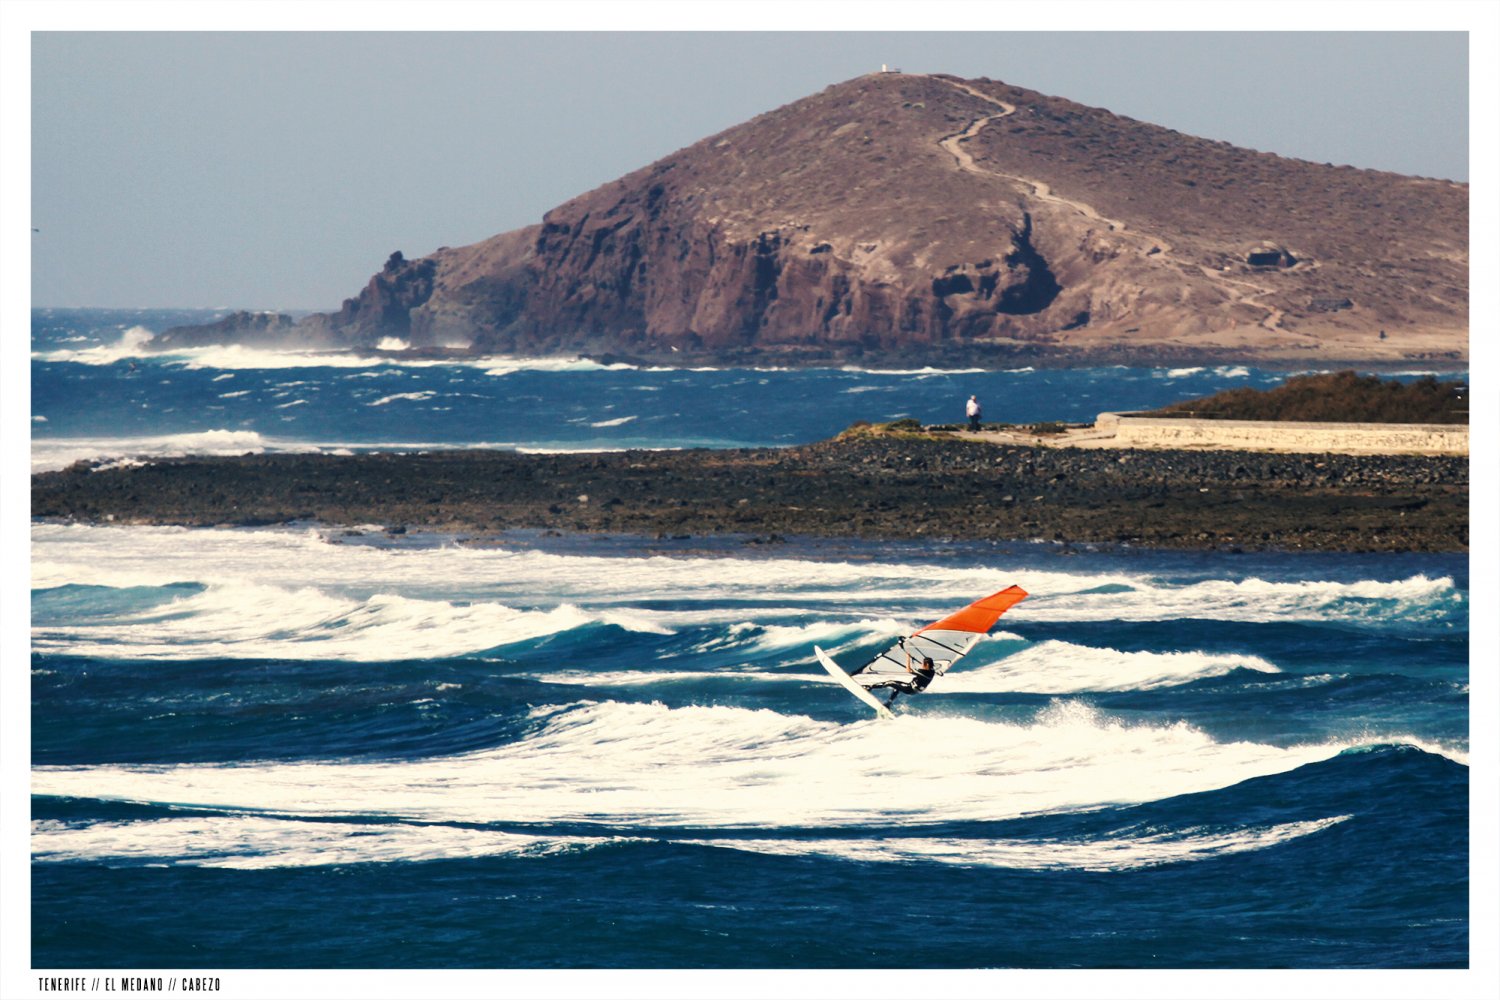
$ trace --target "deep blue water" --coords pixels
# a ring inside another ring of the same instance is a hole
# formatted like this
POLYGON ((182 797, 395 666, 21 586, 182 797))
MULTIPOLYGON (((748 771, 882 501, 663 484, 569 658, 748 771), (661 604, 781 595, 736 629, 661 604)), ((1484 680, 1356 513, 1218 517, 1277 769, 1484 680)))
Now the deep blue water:
POLYGON ((34 468, 58 468, 79 458, 142 457, 206 451, 320 450, 481 446, 549 450, 790 445, 828 438, 858 420, 885 421, 911 416, 928 423, 961 422, 968 395, 979 395, 987 420, 1001 422, 1092 421, 1100 411, 1150 408, 1232 387, 1277 385, 1286 374, 1244 367, 1032 369, 1005 371, 940 371, 651 369, 564 359, 528 360, 493 358, 458 365, 333 354, 292 355, 237 348, 200 348, 159 355, 145 347, 154 331, 218 315, 210 312, 41 310, 34 314, 32 369, 34 468))
MULTIPOLYGON (((319 527, 226 530, 37 524, 32 527, 32 965, 43 968, 1259 968, 1462 967, 1469 964, 1469 573, 1464 556, 1181 553, 1037 545, 808 542, 774 546, 515 535, 492 547, 319 527), (816 643, 852 669, 900 634, 1013 582, 1030 591, 968 659, 882 723, 830 681, 811 658, 816 643)), ((1280 377, 1255 371, 1101 370, 1009 373, 705 372, 377 364, 195 355, 64 356, 165 321, 159 314, 37 314, 33 430, 44 466, 67 456, 145 459, 218 442, 227 450, 494 443, 525 447, 791 443, 824 437, 855 419, 942 419, 976 391, 995 420, 1089 419, 1094 409, 1138 407, 1280 377)))

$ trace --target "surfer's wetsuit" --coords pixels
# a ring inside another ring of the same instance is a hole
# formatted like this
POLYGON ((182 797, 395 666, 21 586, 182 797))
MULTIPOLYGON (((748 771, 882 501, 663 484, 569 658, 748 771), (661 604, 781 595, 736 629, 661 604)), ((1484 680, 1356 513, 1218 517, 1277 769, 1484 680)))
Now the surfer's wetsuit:
POLYGON ((886 704, 890 707, 901 693, 920 693, 929 685, 936 675, 934 666, 930 658, 926 658, 921 664, 914 668, 909 668, 913 676, 910 681, 902 682, 892 682, 885 686, 892 687, 892 693, 886 704))

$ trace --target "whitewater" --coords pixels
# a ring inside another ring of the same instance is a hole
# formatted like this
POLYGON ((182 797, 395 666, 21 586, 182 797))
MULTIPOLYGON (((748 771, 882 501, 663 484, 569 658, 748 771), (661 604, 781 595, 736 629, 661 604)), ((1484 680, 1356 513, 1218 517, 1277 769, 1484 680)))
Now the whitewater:
MULTIPOLYGON (((41 967, 286 968, 1456 968, 1468 965, 1469 568, 1463 555, 1170 552, 1007 543, 607 538, 512 532, 481 538, 388 531, 383 525, 207 528, 36 522, 30 527, 32 964, 41 967), (852 669, 905 633, 1012 583, 1030 593, 959 666, 881 722, 818 668, 815 644, 852 669)), ((995 419, 1079 419, 1108 397, 1156 403, 1277 377, 1247 368, 976 372, 660 370, 570 360, 484 359, 457 363, 339 355, 274 356, 217 347, 157 356, 148 346, 159 315, 46 313, 33 325, 33 468, 156 461, 179 453, 506 447, 529 449, 767 445, 816 440, 856 419, 939 418, 972 390, 985 394, 995 419)))

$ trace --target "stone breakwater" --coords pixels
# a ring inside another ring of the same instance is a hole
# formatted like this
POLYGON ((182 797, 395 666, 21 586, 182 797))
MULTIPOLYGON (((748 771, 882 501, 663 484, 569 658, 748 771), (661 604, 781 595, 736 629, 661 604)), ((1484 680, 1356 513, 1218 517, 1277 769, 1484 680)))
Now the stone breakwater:
POLYGON ((1093 429, 1099 443, 1115 447, 1189 448, 1232 448, 1310 453, 1467 455, 1469 450, 1469 427, 1461 424, 1342 423, 1201 419, 1148 417, 1131 414, 1100 413, 1093 429))
POLYGON ((477 535, 519 528, 666 536, 738 535, 762 539, 792 535, 894 539, 1041 540, 1229 550, 1466 551, 1468 543, 1468 465, 1454 457, 1298 455, 1227 451, 1097 450, 1005 446, 953 439, 884 437, 835 440, 797 448, 535 455, 487 451, 342 456, 274 455, 180 459, 127 468, 94 469, 82 464, 32 477, 32 513, 34 518, 139 524, 262 525, 298 521, 452 531, 477 535))

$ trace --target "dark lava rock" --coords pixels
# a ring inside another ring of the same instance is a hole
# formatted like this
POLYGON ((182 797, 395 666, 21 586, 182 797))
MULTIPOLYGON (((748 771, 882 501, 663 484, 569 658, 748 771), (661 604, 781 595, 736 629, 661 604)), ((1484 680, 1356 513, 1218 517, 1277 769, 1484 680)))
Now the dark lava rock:
POLYGON ((1467 551, 1468 541, 1468 462, 1460 457, 1292 455, 1249 452, 1129 451, 1013 447, 958 440, 893 439, 835 440, 797 448, 542 455, 489 451, 344 456, 278 455, 175 459, 138 467, 93 471, 85 464, 32 477, 32 517, 144 524, 261 524, 301 520, 347 525, 380 524, 471 533, 519 528, 660 536, 732 534, 774 539, 791 535, 893 539, 1047 540, 1185 548, 1368 551, 1467 551))

